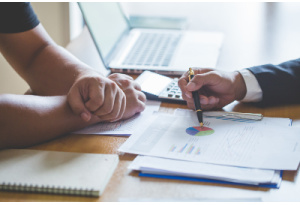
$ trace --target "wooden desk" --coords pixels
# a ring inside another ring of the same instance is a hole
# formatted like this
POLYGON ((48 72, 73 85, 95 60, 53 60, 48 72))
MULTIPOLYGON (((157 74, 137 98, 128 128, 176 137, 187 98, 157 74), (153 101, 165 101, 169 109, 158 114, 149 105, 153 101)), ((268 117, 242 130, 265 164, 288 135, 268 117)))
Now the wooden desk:
MULTIPOLYGON (((108 184, 102 196, 97 198, 57 195, 9 192, 0 192, 0 201, 118 201, 124 199, 147 199, 151 200, 160 199, 187 200, 193 199, 244 198, 260 198, 264 201, 300 201, 300 180, 298 177, 298 171, 284 171, 282 183, 280 189, 271 189, 246 186, 228 185, 215 184, 211 183, 191 182, 186 181, 144 178, 138 177, 137 172, 130 172, 126 168, 135 157, 135 155, 126 154, 121 155, 117 150, 120 145, 126 141, 127 137, 98 136, 96 135, 70 135, 30 148, 33 149, 59 151, 87 153, 96 153, 119 154, 120 161, 116 170, 108 184)), ((262 109, 243 104, 233 103, 223 109, 227 111, 252 112, 258 112, 270 117, 289 117, 293 119, 300 119, 300 105, 275 107, 274 108, 262 109)), ((163 103, 160 109, 161 112, 173 112, 175 108, 187 108, 183 105, 163 103)))
MULTIPOLYGON (((138 14, 150 15, 150 11, 156 10, 156 15, 169 15, 176 14, 187 17, 190 23, 190 29, 209 30, 225 32, 225 39, 218 65, 218 69, 231 70, 266 63, 276 63, 298 57, 300 52, 300 47, 294 45, 300 45, 300 28, 299 21, 294 23, 293 19, 300 19, 299 7, 300 3, 287 4, 283 3, 277 4, 270 3, 266 4, 260 3, 164 3, 146 4, 140 3, 128 3, 126 8, 129 13, 134 12, 138 14)), ((128 172, 127 167, 136 155, 119 155, 120 162, 114 174, 101 197, 95 198, 27 193, 5 192, 0 192, 0 201, 118 201, 124 199, 171 199, 175 200, 233 198, 260 198, 264 201, 300 201, 300 180, 298 176, 299 171, 285 171, 280 189, 272 189, 244 186, 222 185, 218 184, 159 179, 144 178, 138 177, 136 172, 128 172)), ((69 135, 31 148, 33 149, 63 151, 70 152, 119 154, 117 150, 120 145, 126 141, 127 137, 119 137, 88 135, 69 135)), ((300 120, 300 105, 284 106, 263 109, 244 104, 232 103, 223 109, 227 111, 249 112, 260 113, 268 117, 288 117, 294 120, 300 120)), ((187 108, 183 105, 162 103, 160 111, 171 112, 176 108, 187 108)), ((95 62, 90 65, 96 65, 100 62, 95 62)), ((80 49, 81 53, 85 53, 84 49, 80 49)), ((89 52, 87 57, 93 56, 89 52)), ((87 59, 83 56, 82 61, 87 59)), ((84 41, 86 46, 88 42, 84 41)))

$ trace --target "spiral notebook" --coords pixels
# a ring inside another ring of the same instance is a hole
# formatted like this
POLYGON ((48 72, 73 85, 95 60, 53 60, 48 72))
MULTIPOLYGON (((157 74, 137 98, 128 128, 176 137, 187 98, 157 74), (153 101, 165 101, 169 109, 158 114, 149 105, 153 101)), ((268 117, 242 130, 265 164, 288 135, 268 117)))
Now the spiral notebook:
POLYGON ((47 151, 20 149, 9 149, 7 150, 0 151, 0 190, 43 193, 56 194, 64 194, 99 197, 102 194, 117 165, 119 160, 118 155, 108 154, 97 154, 75 153, 51 151, 47 151))

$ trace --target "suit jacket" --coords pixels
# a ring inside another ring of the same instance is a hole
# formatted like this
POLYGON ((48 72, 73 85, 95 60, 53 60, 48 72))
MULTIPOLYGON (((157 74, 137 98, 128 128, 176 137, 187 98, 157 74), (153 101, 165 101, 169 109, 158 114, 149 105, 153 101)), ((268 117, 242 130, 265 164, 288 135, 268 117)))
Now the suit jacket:
POLYGON ((300 103, 300 58, 293 60, 289 61, 276 65, 269 64, 248 68, 255 76, 263 92, 263 97, 262 101, 256 104, 262 106, 266 106, 282 104, 300 103))

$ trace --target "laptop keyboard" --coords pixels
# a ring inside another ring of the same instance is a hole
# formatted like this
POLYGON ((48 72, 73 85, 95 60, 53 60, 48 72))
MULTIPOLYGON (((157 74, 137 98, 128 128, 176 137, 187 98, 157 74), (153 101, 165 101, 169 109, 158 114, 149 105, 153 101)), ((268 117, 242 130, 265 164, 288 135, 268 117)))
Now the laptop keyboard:
POLYGON ((142 33, 133 47, 125 59, 122 65, 127 65, 160 66, 168 66, 171 60, 173 54, 178 44, 182 34, 166 33, 142 33))

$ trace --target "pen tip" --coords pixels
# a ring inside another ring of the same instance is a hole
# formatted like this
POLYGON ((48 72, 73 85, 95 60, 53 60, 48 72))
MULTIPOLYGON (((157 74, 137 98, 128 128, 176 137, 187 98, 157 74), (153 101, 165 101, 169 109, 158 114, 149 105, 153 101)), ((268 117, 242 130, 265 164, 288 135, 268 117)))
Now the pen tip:
POLYGON ((201 122, 200 125, 201 129, 203 126, 203 122, 201 122))

